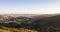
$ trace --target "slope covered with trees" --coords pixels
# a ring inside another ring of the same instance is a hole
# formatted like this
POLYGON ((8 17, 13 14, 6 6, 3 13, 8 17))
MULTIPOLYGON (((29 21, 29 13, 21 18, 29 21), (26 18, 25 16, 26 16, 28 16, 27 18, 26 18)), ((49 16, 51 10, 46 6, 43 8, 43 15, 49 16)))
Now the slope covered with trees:
POLYGON ((29 29, 33 30, 33 29, 38 31, 41 32, 49 32, 47 31, 53 32, 60 31, 60 15, 55 15, 57 16, 52 16, 46 17, 48 16, 44 17, 46 16, 38 16, 34 17, 36 16, 30 17, 11 17, 6 20, 4 18, 5 22, 5 24, 4 22, 2 23, 1 21, 0 26, 8 27, 6 28, 12 28, 10 29, 15 28, 19 29, 20 28, 29 29), (6 23, 7 20, 9 22, 6 23))

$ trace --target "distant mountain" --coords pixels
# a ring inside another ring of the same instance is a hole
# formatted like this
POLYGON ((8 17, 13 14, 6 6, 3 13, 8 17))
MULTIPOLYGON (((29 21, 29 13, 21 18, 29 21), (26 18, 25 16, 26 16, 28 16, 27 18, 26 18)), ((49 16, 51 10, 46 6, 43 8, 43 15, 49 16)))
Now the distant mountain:
POLYGON ((46 16, 44 17, 48 16, 59 15, 57 14, 2 14, 4 15, 0 15, 1 16, 23 16, 27 17, 36 16, 46 16))
POLYGON ((5 14, 1 16, 22 16, 26 17, 35 16, 39 14, 5 14))

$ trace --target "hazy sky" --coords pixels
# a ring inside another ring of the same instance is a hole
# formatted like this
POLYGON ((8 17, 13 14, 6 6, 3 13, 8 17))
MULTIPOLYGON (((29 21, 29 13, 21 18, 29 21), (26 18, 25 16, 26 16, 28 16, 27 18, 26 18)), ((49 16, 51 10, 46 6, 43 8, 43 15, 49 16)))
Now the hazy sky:
POLYGON ((0 0, 0 14, 13 14, 11 13, 16 14, 49 14, 52 13, 50 14, 55 13, 60 13, 60 0, 0 0))

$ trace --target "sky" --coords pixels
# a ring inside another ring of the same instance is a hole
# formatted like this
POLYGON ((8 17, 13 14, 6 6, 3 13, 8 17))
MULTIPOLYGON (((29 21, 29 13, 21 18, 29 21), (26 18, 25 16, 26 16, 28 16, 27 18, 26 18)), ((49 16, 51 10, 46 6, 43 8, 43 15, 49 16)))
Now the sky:
POLYGON ((49 14, 60 13, 60 0, 0 0, 0 14, 49 14))

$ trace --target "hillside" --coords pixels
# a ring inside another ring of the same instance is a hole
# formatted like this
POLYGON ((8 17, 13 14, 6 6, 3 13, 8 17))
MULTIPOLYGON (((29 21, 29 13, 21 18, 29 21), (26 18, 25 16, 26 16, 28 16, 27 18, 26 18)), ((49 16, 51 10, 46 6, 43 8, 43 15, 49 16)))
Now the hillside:
POLYGON ((39 31, 32 29, 31 31, 31 29, 19 28, 9 28, 2 26, 0 28, 0 32, 37 32, 39 31))
POLYGON ((27 30, 31 32, 34 31, 35 32, 36 31, 36 32, 43 32, 44 31, 44 32, 47 32, 47 30, 46 29, 48 29, 50 31, 53 29, 53 30, 60 30, 60 29, 57 28, 60 28, 60 15, 37 15, 37 16, 33 16, 33 17, 23 17, 24 16, 12 17, 12 16, 0 16, 0 29, 1 29, 1 31, 5 32, 4 31, 7 31, 10 32, 11 29, 13 29, 14 31, 17 30, 20 32, 23 30, 23 31, 27 31, 27 30), (42 28, 43 30, 41 30, 42 28), (49 29, 48 29, 49 28, 49 29))

